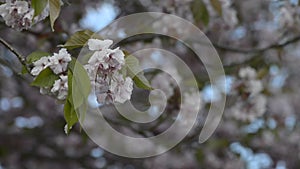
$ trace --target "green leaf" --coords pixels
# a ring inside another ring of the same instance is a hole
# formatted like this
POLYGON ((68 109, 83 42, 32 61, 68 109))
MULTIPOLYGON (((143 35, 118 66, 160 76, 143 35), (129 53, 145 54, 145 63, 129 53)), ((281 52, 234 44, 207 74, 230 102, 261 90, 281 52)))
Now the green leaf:
POLYGON ((59 79, 59 76, 53 73, 53 71, 49 68, 44 69, 41 73, 40 71, 40 73, 31 84, 32 86, 43 87, 49 87, 53 86, 54 82, 59 79))
POLYGON ((72 128, 72 126, 78 122, 78 118, 75 110, 74 109, 73 105, 72 104, 69 100, 66 100, 64 107, 64 117, 66 121, 67 125, 67 129, 66 131, 68 135, 69 133, 72 128))
POLYGON ((67 124, 67 132, 68 134, 74 124, 79 120, 82 122, 84 121, 87 110, 87 97, 86 95, 85 99, 82 97, 80 97, 80 101, 75 101, 75 104, 81 104, 75 108, 73 100, 73 72, 75 64, 74 61, 70 67, 69 65, 68 76, 68 85, 69 87, 68 92, 68 96, 67 100, 65 104, 65 117, 67 124), (75 114, 76 116, 76 117, 74 116, 75 114), (72 72, 71 70, 72 68, 72 72), (81 99, 82 98, 84 99, 81 99))
POLYGON ((123 76, 125 79, 127 75, 127 67, 125 66, 123 66, 120 71, 120 72, 123 76))
POLYGON ((83 123, 85 119, 87 110, 88 108, 88 104, 86 100, 78 109, 77 107, 77 112, 80 112, 80 116, 79 119, 81 123, 83 123))
POLYGON ((52 31, 54 31, 54 24, 60 13, 61 9, 61 7, 60 0, 50 0, 47 2, 49 2, 50 18, 50 20, 52 31))
POLYGON ((222 5, 220 1, 218 0, 210 0, 212 6, 217 12, 221 17, 222 15, 222 5))
POLYGON ((32 53, 29 55, 28 55, 26 59, 27 63, 29 63, 29 64, 34 62, 45 56, 50 56, 50 54, 46 52, 37 51, 32 53))
POLYGON ((29 73, 25 64, 24 66, 23 64, 21 74, 24 75, 28 73, 29 73))
POLYGON ((69 94, 71 97, 71 101, 73 104, 75 109, 79 108, 87 99, 91 91, 91 88, 90 79, 86 71, 82 65, 75 59, 72 59, 72 60, 69 66, 70 73, 73 75, 68 77, 73 79, 72 80, 68 79, 68 83, 71 83, 71 89, 69 94))
POLYGON ((47 5, 48 4, 48 0, 32 0, 31 3, 32 7, 34 10, 34 16, 40 15, 47 5))
POLYGON ((79 62, 80 60, 80 63, 84 64, 88 64, 88 62, 91 57, 95 52, 93 51, 91 52, 89 52, 83 55, 83 57, 77 58, 79 62))
POLYGON ((92 38, 101 39, 101 38, 97 33, 96 35, 93 31, 87 30, 81 30, 83 31, 79 31, 72 35, 69 39, 64 45, 60 45, 60 47, 64 47, 71 50, 72 49, 79 48, 85 46, 88 40, 92 38))
POLYGON ((209 22, 210 16, 205 4, 204 4, 202 0, 194 0, 191 4, 191 6, 190 7, 193 14, 194 19, 197 24, 202 22, 203 24, 207 26, 209 22))
POLYGON ((149 82, 144 75, 144 73, 142 72, 138 73, 133 79, 133 80, 137 87, 148 90, 153 90, 153 89, 150 84, 149 82))
POLYGON ((138 59, 135 57, 131 55, 127 55, 125 59, 125 63, 127 68, 127 72, 129 76, 130 77, 132 78, 137 87, 148 90, 153 90, 149 82, 144 75, 144 73, 142 69, 140 68, 138 59))
POLYGON ((73 74, 71 70, 68 70, 68 98, 71 102, 73 105, 72 96, 72 84, 73 74))

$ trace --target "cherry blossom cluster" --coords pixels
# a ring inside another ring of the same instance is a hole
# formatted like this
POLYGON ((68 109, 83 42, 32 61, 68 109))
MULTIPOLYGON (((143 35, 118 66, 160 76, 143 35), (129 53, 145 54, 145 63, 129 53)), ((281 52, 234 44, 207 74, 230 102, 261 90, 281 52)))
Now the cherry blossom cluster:
MULTIPOLYGON (((84 65, 84 67, 90 79, 90 82, 100 104, 119 103, 123 103, 128 100, 130 100, 133 88, 133 82, 131 78, 124 75, 119 72, 125 64, 125 60, 123 51, 118 48, 114 49, 108 48, 112 45, 113 41, 107 40, 89 39, 88 44, 89 50, 93 52, 93 55, 89 58, 88 63, 84 65)), ((41 94, 51 94, 57 96, 57 99, 61 100, 65 100, 68 94, 68 78, 67 74, 68 68, 68 64, 72 61, 71 56, 65 48, 63 48, 57 53, 55 53, 51 56, 45 56, 34 62, 33 63, 33 67, 30 73, 34 76, 38 76, 41 72, 47 68, 51 68, 52 72, 60 77, 55 82, 52 87, 48 88, 41 88, 41 94)))
POLYGON ((18 30, 28 29, 29 28, 34 24, 46 18, 49 14, 49 8, 46 7, 43 12, 39 15, 38 16, 34 16, 34 10, 31 6, 31 2, 26 1, 12 0, 6 0, 6 3, 0 5, 0 14, 3 18, 5 21, 6 25, 18 30))
POLYGON ((71 56, 65 48, 63 48, 57 53, 55 53, 51 56, 45 56, 34 62, 33 63, 33 70, 32 68, 31 73, 34 77, 40 74, 40 72, 49 67, 55 74, 59 75, 59 79, 55 81, 55 82, 52 88, 41 88, 41 93, 43 94, 47 94, 50 92, 56 95, 59 100, 65 100, 67 96, 68 92, 68 80, 67 71, 69 62, 71 62, 71 56))
POLYGON ((88 42, 88 47, 90 51, 94 52, 90 59, 89 58, 88 64, 84 65, 85 68, 89 75, 91 81, 92 87, 97 97, 97 99, 100 104, 119 103, 123 103, 131 98, 133 87, 133 80, 129 77, 123 77, 125 76, 119 72, 125 64, 125 60, 123 51, 118 48, 114 49, 109 49, 113 42, 112 40, 106 40, 90 39, 88 42))
POLYGON ((237 90, 235 90, 239 92, 238 94, 236 103, 232 106, 230 110, 232 114, 231 114, 235 119, 243 121, 252 121, 260 117, 265 113, 266 109, 267 100, 265 96, 265 95, 262 94, 263 88, 262 82, 258 79, 256 70, 250 67, 246 67, 239 70, 239 78, 236 82, 235 86, 237 90))

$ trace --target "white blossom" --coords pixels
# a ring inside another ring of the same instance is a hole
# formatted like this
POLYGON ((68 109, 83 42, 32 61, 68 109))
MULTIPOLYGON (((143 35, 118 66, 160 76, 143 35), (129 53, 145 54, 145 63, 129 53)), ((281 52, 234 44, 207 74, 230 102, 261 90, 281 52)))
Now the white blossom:
POLYGON ((108 90, 107 92, 103 93, 97 95, 97 101, 101 104, 109 104, 114 103, 114 100, 115 98, 112 92, 108 90))
POLYGON ((3 18, 4 19, 6 24, 9 26, 18 30, 27 29, 31 26, 33 17, 33 13, 34 13, 33 9, 30 9, 27 1, 7 1, 7 3, 1 5, 0 8, 0 14, 3 18))
POLYGON ((192 90, 187 92, 184 92, 183 94, 183 98, 180 110, 180 111, 185 115, 176 117, 179 118, 181 123, 180 124, 184 126, 188 125, 194 122, 195 118, 193 117, 193 113, 197 112, 201 110, 203 106, 203 101, 201 95, 201 93, 195 89, 192 90))
POLYGON ((257 76, 256 70, 250 67, 247 67, 243 68, 239 70, 239 74, 240 78, 251 79, 255 79, 257 76))
POLYGON ((232 3, 231 0, 220 0, 221 4, 222 2, 222 7, 224 8, 228 7, 227 8, 231 6, 232 3))
POLYGON ((34 10, 32 10, 30 11, 24 15, 23 20, 24 23, 27 22, 29 23, 29 21, 30 23, 34 15, 34 10))
MULTIPOLYGON (((106 79, 97 77, 97 79, 93 80, 91 80, 91 84, 93 87, 95 91, 96 89, 97 94, 101 94, 106 93, 109 91, 109 87, 110 79, 106 79)), ((102 101, 101 103, 103 103, 102 101)))
POLYGON ((55 54, 51 57, 50 58, 50 67, 53 71, 55 74, 59 74, 66 71, 67 69, 68 64, 71 60, 71 56, 67 51, 65 48, 63 48, 58 52, 60 53, 53 53, 55 54))
POLYGON ((96 91, 97 98, 99 103, 105 104, 117 102, 118 103, 123 103, 128 100, 130 100, 133 88, 133 83, 132 79, 128 77, 124 78, 123 75, 120 74, 116 72, 110 80, 110 86, 105 80, 101 79, 100 78, 101 82, 97 83, 96 87, 95 85, 97 93, 96 91))
POLYGON ((54 55, 52 56, 43 57, 33 63, 34 66, 30 73, 35 76, 36 76, 43 70, 48 67, 50 67, 52 71, 56 74, 59 74, 65 72, 69 63, 71 60, 71 56, 64 47, 59 51, 59 53, 54 53, 54 55))
POLYGON ((231 25, 229 26, 234 26, 238 24, 237 12, 235 10, 231 9, 227 9, 223 11, 223 18, 226 24, 231 25))
POLYGON ((295 11, 291 10, 290 10, 284 7, 283 6, 280 10, 280 19, 279 23, 281 27, 289 27, 293 26, 293 25, 295 21, 295 19, 293 17, 293 12, 295 11))
POLYGON ((260 93, 263 89, 263 86, 261 81, 259 80, 250 80, 248 81, 247 81, 246 85, 246 89, 251 95, 252 97, 252 95, 256 95, 260 93))
POLYGON ((203 101, 201 97, 201 93, 198 91, 194 91, 190 93, 184 93, 183 101, 181 107, 181 111, 186 114, 185 117, 185 119, 183 119, 183 124, 186 125, 187 125, 193 122, 194 120, 194 118, 191 118, 191 116, 193 113, 193 112, 197 111, 197 112, 201 110, 203 105, 202 101, 203 101))
POLYGON ((88 43, 89 50, 94 51, 99 51, 107 49, 113 44, 113 41, 111 40, 104 40, 94 39, 90 39, 89 38, 88 43))
POLYGON ((38 16, 34 16, 34 10, 35 9, 31 8, 30 3, 26 1, 12 0, 6 0, 6 3, 0 5, 0 14, 3 18, 5 21, 6 25, 18 30, 28 29, 29 28, 34 24, 46 18, 49 14, 49 5, 47 5, 43 11, 38 16))
MULTIPOLYGON (((30 73, 34 76, 38 76, 40 73, 42 71, 48 67, 50 67, 52 71, 56 74, 66 73, 68 65, 71 60, 71 57, 67 50, 63 48, 58 53, 54 53, 54 55, 52 56, 45 56, 34 62, 33 63, 33 68, 30 73)), ((45 88, 41 87, 40 89, 40 93, 43 94, 47 94, 52 93, 56 95, 59 100, 65 100, 68 93, 68 76, 64 75, 61 75, 59 79, 55 81, 53 86, 48 88, 45 88)))
POLYGON ((163 91, 167 98, 170 98, 174 93, 174 88, 176 84, 172 78, 172 77, 165 73, 160 73, 154 77, 151 82, 151 86, 154 88, 159 89, 163 91))
POLYGON ((262 81, 257 78, 257 74, 256 70, 250 67, 246 67, 239 70, 239 80, 235 83, 239 84, 236 86, 241 86, 243 87, 239 94, 240 95, 236 97, 237 99, 236 103, 230 108, 231 114, 231 116, 238 120, 245 121, 252 121, 260 117, 266 112, 267 97, 260 93, 263 91, 263 86, 262 81), (247 98, 243 97, 244 93, 247 98))
POLYGON ((267 99, 264 95, 257 95, 256 97, 252 99, 252 104, 254 104, 254 110, 255 110, 257 115, 260 116, 262 116, 265 112, 266 111, 267 99))
POLYGON ((60 100, 64 100, 68 94, 68 76, 66 76, 62 75, 61 77, 60 75, 60 79, 56 80, 54 84, 52 89, 51 90, 52 93, 57 93, 57 98, 60 100))
POLYGON ((249 95, 252 96, 259 94, 263 89, 263 87, 262 82, 258 79, 257 78, 257 74, 256 70, 250 67, 246 67, 239 70, 239 77, 241 78, 241 82, 245 85, 245 91, 251 94, 249 95))
POLYGON ((123 103, 128 100, 130 100, 133 88, 133 82, 131 78, 127 77, 123 77, 123 75, 118 72, 122 67, 125 63, 124 52, 118 48, 114 49, 109 49, 113 42, 112 40, 106 40, 90 39, 88 42, 88 46, 89 50, 94 51, 94 53, 88 61, 88 64, 84 65, 84 69, 85 68, 90 78, 92 86, 94 90, 97 97, 98 102, 102 104, 116 103, 123 103))
POLYGON ((265 96, 263 95, 258 95, 254 97, 250 97, 249 100, 240 100, 230 109, 231 113, 231 116, 238 120, 245 121, 249 121, 251 122, 260 117, 263 116, 266 110, 267 100, 265 96))
POLYGON ((91 64, 88 64, 84 65, 84 67, 91 81, 92 80, 96 77, 97 72, 97 68, 93 66, 89 65, 91 64))
POLYGON ((43 57, 38 60, 34 62, 33 63, 34 66, 32 70, 31 69, 31 74, 35 76, 37 76, 39 73, 50 65, 50 57, 43 57))
POLYGON ((222 4, 222 16, 226 24, 228 24, 230 26, 236 26, 238 23, 237 12, 232 7, 231 9, 232 1, 230 0, 221 0, 222 4))
POLYGON ((160 89, 163 91, 167 98, 170 98, 174 93, 174 89, 171 84, 169 80, 168 82, 169 77, 164 74, 157 74, 159 75, 155 76, 151 82, 151 85, 153 88, 160 89))
POLYGON ((115 97, 115 101, 119 103, 123 103, 128 100, 130 100, 133 88, 133 83, 132 79, 128 77, 124 78, 123 79, 123 75, 119 74, 116 74, 114 79, 113 79, 109 90, 113 92, 115 97))
POLYGON ((183 105, 182 104, 183 109, 194 109, 200 107, 198 106, 204 104, 202 103, 201 94, 199 91, 194 91, 190 93, 184 93, 184 97, 182 98, 184 98, 183 105))
POLYGON ((119 48, 113 49, 115 50, 108 49, 97 51, 92 55, 88 62, 90 65, 96 67, 100 73, 105 74, 109 74, 121 69, 122 65, 126 64, 125 63, 124 54, 119 48))
MULTIPOLYGON (((29 6, 28 2, 24 1, 14 1, 16 2, 6 1, 8 2, 2 5, 1 6, 1 16, 2 14, 6 14, 6 15, 10 13, 15 12, 18 14, 22 14, 26 13, 29 9, 28 4, 29 6)), ((3 15, 2 17, 4 17, 3 15)))

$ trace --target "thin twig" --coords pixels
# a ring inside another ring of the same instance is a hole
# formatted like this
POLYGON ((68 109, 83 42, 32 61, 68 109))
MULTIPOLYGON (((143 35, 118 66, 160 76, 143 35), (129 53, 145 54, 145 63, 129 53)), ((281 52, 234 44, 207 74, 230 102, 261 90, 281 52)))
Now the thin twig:
POLYGON ((20 62, 24 65, 26 65, 26 60, 24 56, 22 55, 17 51, 9 44, 2 38, 0 36, 0 42, 8 49, 14 54, 16 55, 20 62))
MULTIPOLYGON (((238 53, 250 54, 251 53, 262 53, 268 50, 272 49, 281 48, 293 43, 300 41, 300 35, 299 35, 295 37, 282 43, 275 43, 265 47, 261 48, 253 48, 247 49, 235 48, 218 44, 216 43, 212 43, 213 46, 218 49, 221 50, 238 53)), ((146 35, 141 35, 122 40, 118 45, 122 45, 130 43, 132 43, 140 41, 149 41, 154 39, 155 38, 160 37, 164 37, 166 36, 155 34, 144 34, 146 35)), ((195 43, 197 43, 196 40, 195 43)), ((202 41, 201 43, 203 43, 202 41)), ((207 45, 209 45, 208 43, 207 45)))
POLYGON ((1 44, 2 44, 15 55, 23 66, 25 66, 26 70, 29 72, 30 72, 27 66, 26 60, 24 56, 21 54, 15 49, 7 42, 2 38, 0 36, 0 40, 1 44))
POLYGON ((230 51, 230 52, 243 53, 247 54, 250 53, 262 53, 266 51, 271 49, 282 48, 288 45, 299 41, 300 40, 300 36, 297 36, 293 38, 284 42, 285 43, 278 43, 272 44, 268 46, 261 48, 244 49, 236 48, 232 48, 227 46, 223 46, 218 44, 213 44, 214 46, 215 47, 221 50, 230 51))
MULTIPOLYGON (((13 68, 11 68, 12 71, 14 75, 22 79, 23 80, 24 80, 29 83, 28 79, 24 78, 24 76, 23 76, 13 68)), ((4 60, 0 59, 0 64, 7 67, 8 67, 12 66, 4 60)))

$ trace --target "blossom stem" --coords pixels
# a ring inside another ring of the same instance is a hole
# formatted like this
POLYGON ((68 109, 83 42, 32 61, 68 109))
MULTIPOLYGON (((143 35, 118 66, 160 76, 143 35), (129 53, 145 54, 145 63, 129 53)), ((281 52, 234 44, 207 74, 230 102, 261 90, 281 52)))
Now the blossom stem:
POLYGON ((15 55, 16 55, 16 56, 20 62, 21 64, 25 66, 28 72, 29 72, 26 62, 26 61, 25 57, 21 54, 7 42, 2 38, 0 36, 0 40, 1 44, 2 44, 15 55))

